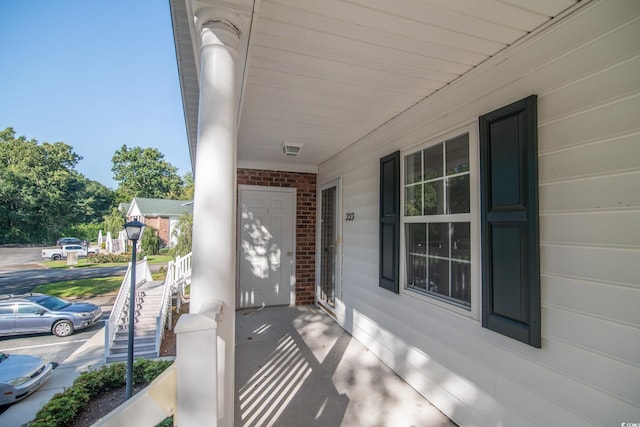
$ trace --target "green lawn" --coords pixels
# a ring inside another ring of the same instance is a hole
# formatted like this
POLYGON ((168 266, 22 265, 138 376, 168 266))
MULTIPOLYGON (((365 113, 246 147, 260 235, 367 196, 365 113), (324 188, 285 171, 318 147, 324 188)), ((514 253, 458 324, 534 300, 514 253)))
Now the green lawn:
MULTIPOLYGON (((113 293, 118 291, 122 283, 124 275, 101 278, 93 278, 62 281, 41 285, 35 288, 32 292, 57 296, 63 298, 76 299, 74 298, 82 299, 113 293)), ((166 278, 166 273, 162 272, 152 274, 153 280, 162 281, 166 278)))
MULTIPOLYGON (((66 260, 53 261, 49 260, 44 260, 40 262, 48 268, 54 269, 77 268, 102 267, 117 266, 126 266, 129 262, 115 263, 96 263, 91 261, 91 257, 78 259, 78 264, 74 266, 68 266, 66 260)), ((158 264, 160 263, 165 264, 174 259, 174 258, 168 255, 154 255, 146 257, 150 264, 158 264)))
POLYGON ((117 292, 123 280, 123 276, 111 276, 113 277, 81 279, 57 282, 41 285, 35 288, 33 292, 38 293, 42 293, 56 296, 64 298, 78 298, 82 299, 106 294, 113 292, 117 292))

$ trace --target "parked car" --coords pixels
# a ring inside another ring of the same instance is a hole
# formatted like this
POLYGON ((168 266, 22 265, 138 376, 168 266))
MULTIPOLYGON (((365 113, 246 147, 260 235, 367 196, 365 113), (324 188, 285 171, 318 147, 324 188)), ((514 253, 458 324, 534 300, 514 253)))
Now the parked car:
POLYGON ((102 318, 102 311, 100 307, 94 304, 83 302, 70 302, 57 297, 43 294, 32 293, 18 296, 10 295, 0 296, 0 335, 14 335, 44 332, 49 332, 57 336, 62 337, 73 334, 75 330, 86 328, 94 324, 102 318))
POLYGON ((64 245, 83 245, 84 241, 80 239, 71 237, 64 237, 57 240, 56 245, 60 247, 64 245))
POLYGON ((50 362, 37 356, 18 354, 9 354, 0 352, 0 405, 8 405, 23 399, 35 391, 46 382, 50 376, 52 371, 57 365, 50 362))
POLYGON ((42 258, 54 260, 59 260, 67 257, 69 253, 73 252, 77 254, 77 257, 84 257, 88 256, 88 250, 84 247, 80 245, 74 244, 76 245, 64 245, 60 248, 48 249, 42 249, 42 258))

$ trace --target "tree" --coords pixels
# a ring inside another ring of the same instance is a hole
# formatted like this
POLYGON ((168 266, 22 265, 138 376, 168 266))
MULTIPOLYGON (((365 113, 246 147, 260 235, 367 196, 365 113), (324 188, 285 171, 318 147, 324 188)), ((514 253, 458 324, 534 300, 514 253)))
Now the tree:
POLYGON ((83 188, 83 192, 79 198, 78 203, 79 207, 78 212, 80 216, 79 220, 83 222, 98 222, 111 211, 115 198, 115 192, 109 188, 98 182, 82 177, 81 181, 83 188))
POLYGON ((164 155, 155 148, 128 147, 124 145, 116 151, 112 159, 114 179, 120 183, 116 191, 116 202, 129 202, 135 197, 142 197, 166 199, 177 198, 182 194, 183 180, 177 173, 177 169, 164 159, 164 155))
POLYGON ((113 237, 117 236, 120 231, 123 230, 125 222, 125 217, 124 213, 114 206, 111 210, 111 212, 103 217, 103 222, 105 234, 109 231, 113 237))
POLYGON ((147 225, 143 231, 140 240, 140 245, 143 252, 147 255, 156 255, 159 253, 160 245, 160 238, 158 234, 158 230, 151 226, 147 225))
POLYGON ((45 243, 55 241, 60 231, 77 217, 79 194, 84 193, 83 177, 73 169, 81 157, 72 151, 72 147, 61 142, 39 144, 35 139, 28 140, 25 136, 16 137, 13 127, 0 132, 0 243, 45 243))
POLYGON ((177 199, 182 200, 193 200, 194 196, 195 184, 193 175, 190 171, 183 176, 184 186, 183 187, 181 196, 177 199))
POLYGON ((172 234, 178 239, 174 250, 176 255, 183 256, 192 251, 192 238, 193 218, 192 214, 185 212, 180 217, 172 234))

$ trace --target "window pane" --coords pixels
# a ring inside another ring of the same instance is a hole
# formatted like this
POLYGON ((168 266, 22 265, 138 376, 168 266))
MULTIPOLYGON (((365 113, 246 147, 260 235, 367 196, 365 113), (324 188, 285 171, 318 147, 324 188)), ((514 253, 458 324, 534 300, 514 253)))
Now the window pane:
POLYGON ((40 311, 41 310, 38 306, 31 304, 24 304, 20 303, 22 304, 18 304, 18 313, 29 314, 34 314, 40 311))
POLYGON ((451 214, 458 213, 470 213, 470 193, 469 174, 447 179, 447 199, 448 203, 447 208, 447 213, 451 214))
POLYGON ((409 184, 422 181, 422 158, 421 160, 422 152, 418 152, 411 155, 405 157, 405 184, 409 184))
POLYGON ((419 254, 426 255, 426 224, 422 223, 418 223, 416 224, 406 224, 405 228, 406 240, 406 249, 408 254, 419 254))
POLYGON ((425 162, 424 180, 432 179, 443 176, 443 148, 441 143, 435 146, 424 150, 425 162))
POLYGON ((444 257, 449 257, 449 223, 429 223, 428 229, 429 255, 444 257))
POLYGON ((470 177, 469 134, 464 134, 424 149, 422 151, 405 156, 405 216, 422 223, 405 223, 405 237, 406 287, 440 296, 465 307, 470 308, 471 262, 470 242, 471 238, 469 217, 471 212, 470 199, 470 177), (458 215, 451 218, 444 215, 458 215), (451 222, 451 219, 462 222, 451 222))
POLYGON ((470 223, 452 223, 452 258, 460 259, 470 261, 470 223))
POLYGON ((446 142, 446 166, 448 175, 469 171, 469 159, 468 138, 468 134, 465 134, 446 142))
POLYGON ((449 261, 429 257, 428 286, 429 284, 428 290, 437 293, 447 296, 449 296, 449 261))
POLYGON ((405 216, 414 216, 421 215, 422 207, 422 184, 417 184, 405 188, 405 216))
POLYGON ((451 297, 465 303, 465 305, 470 305, 470 285, 471 281, 470 277, 471 265, 470 263, 466 263, 451 261, 451 285, 452 289, 451 293, 451 297))
POLYGON ((406 258, 407 260, 407 286, 412 287, 420 288, 426 290, 426 262, 427 258, 423 256, 416 255, 412 255, 408 254, 406 258))
POLYGON ((443 180, 433 181, 435 182, 424 183, 424 210, 423 214, 427 215, 444 214, 444 202, 443 198, 444 194, 443 187, 444 183, 443 180))

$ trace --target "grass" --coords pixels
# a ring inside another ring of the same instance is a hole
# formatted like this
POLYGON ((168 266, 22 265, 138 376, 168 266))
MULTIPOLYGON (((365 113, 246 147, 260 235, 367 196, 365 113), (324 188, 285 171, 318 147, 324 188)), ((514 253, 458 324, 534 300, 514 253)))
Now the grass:
MULTIPOLYGON (((32 292, 46 294, 56 296, 63 298, 73 298, 82 299, 94 297, 99 295, 103 295, 118 291, 125 277, 121 276, 115 276, 100 278, 92 278, 62 281, 45 284, 36 287, 32 292)), ((166 272, 162 272, 152 274, 153 280, 162 281, 166 278, 166 272)))
POLYGON ((73 297, 83 299, 118 291, 123 281, 123 276, 110 276, 112 277, 80 279, 64 281, 45 284, 36 287, 32 292, 46 294, 65 298, 69 298, 73 297))
MULTIPOLYGON (((116 263, 98 263, 92 262, 91 257, 78 259, 78 264, 74 266, 68 266, 65 259, 57 261, 45 260, 41 261, 42 264, 48 268, 54 269, 79 268, 101 267, 120 266, 126 266, 128 262, 116 263)), ((147 257, 148 262, 152 264, 159 263, 164 263, 164 265, 175 258, 168 255, 153 255, 147 257)))

